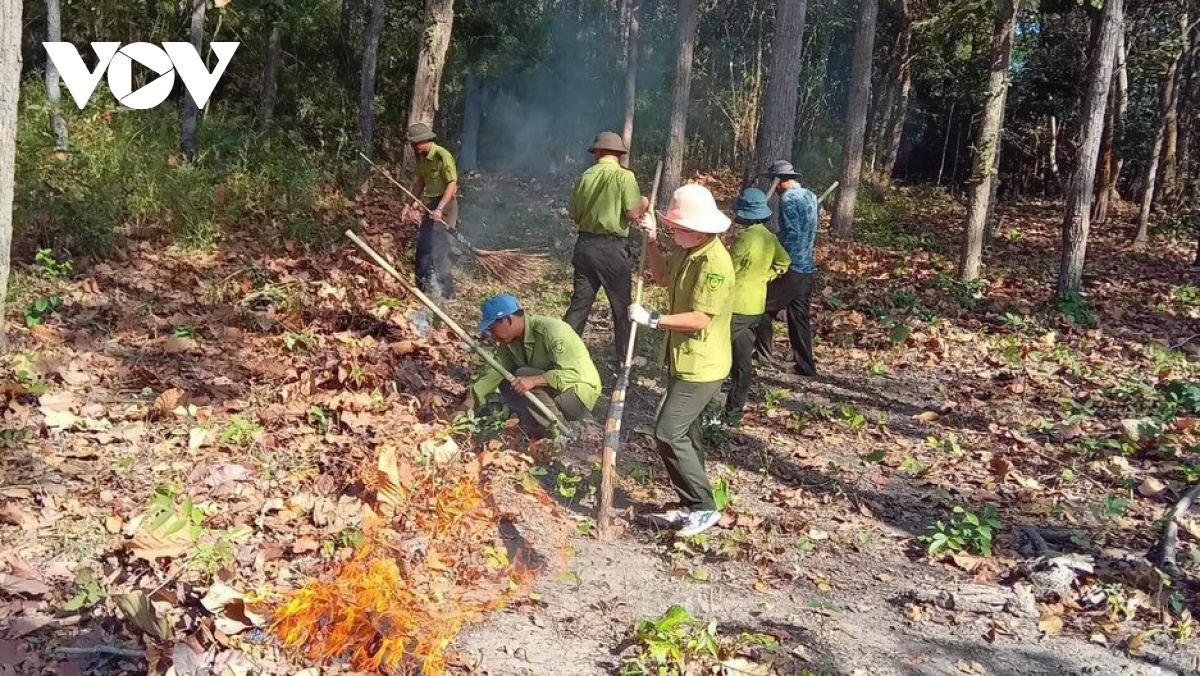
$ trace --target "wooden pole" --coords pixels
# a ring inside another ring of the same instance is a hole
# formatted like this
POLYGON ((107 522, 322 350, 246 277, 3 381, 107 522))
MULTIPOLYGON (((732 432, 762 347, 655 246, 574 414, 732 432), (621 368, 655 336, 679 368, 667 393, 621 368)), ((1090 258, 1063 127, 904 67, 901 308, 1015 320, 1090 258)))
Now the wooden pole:
MULTIPOLYGON (((616 458, 620 443, 620 434, 625 402, 625 396, 629 384, 634 358, 638 324, 629 320, 632 324, 623 368, 611 395, 603 442, 602 471, 597 519, 598 533, 601 540, 611 541, 616 535, 612 526, 612 509, 616 458)), ((635 282, 634 303, 641 303, 643 290, 646 250, 652 244, 643 236, 643 246, 639 256, 635 282)), ((657 165, 650 200, 650 209, 656 208, 663 165, 661 161, 657 165)))
MULTIPOLYGON (((480 346, 466 331, 413 284, 398 272, 389 261, 377 252, 351 230, 346 230, 344 235, 363 251, 380 267, 403 286, 445 323, 477 354, 492 368, 498 372, 510 384, 515 381, 515 376, 496 361, 494 357, 480 346)), ((554 421, 565 435, 568 431, 563 421, 542 402, 535 397, 530 391, 526 391, 523 395, 531 405, 550 420, 554 421)))

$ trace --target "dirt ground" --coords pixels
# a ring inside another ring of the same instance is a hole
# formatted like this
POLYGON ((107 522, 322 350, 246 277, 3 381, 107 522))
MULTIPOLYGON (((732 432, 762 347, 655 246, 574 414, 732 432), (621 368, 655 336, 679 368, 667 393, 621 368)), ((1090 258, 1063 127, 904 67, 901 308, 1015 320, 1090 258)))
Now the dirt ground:
MULTIPOLYGON (((1047 302, 1056 269, 1056 204, 1006 204, 982 284, 962 285, 952 278, 962 205, 936 190, 900 189, 864 204, 855 242, 818 241, 817 380, 791 377, 783 332, 777 332, 777 366, 763 366, 742 428, 709 425, 710 475, 729 500, 721 528, 683 542, 641 524, 637 516, 674 499, 646 433, 665 382, 659 366, 641 366, 629 391, 616 497, 624 532, 612 543, 596 540, 594 515, 604 397, 582 437, 564 445, 532 444, 500 422, 455 416, 474 365, 448 329, 421 327, 411 298, 340 239, 312 246, 231 234, 204 251, 165 246, 159 238, 121 240, 111 260, 19 264, 9 314, 13 349, 0 362, 0 674, 331 675, 353 673, 343 644, 302 623, 293 647, 282 646, 277 619, 301 590, 322 589, 336 599, 360 555, 399 567, 383 591, 416 591, 404 611, 367 625, 360 647, 371 652, 398 626, 424 642, 422 654, 403 653, 400 666, 437 673, 445 644, 451 674, 634 674, 636 625, 680 605, 732 645, 749 637, 776 645, 703 668, 726 674, 1196 674, 1197 525, 1186 518, 1178 575, 1164 576, 1145 561, 1165 511, 1200 478, 1200 413, 1172 409, 1163 392, 1176 385, 1200 399, 1200 280, 1189 266, 1195 241, 1160 231, 1148 251, 1130 251, 1120 224, 1093 230, 1084 298, 1057 306, 1047 302), (998 525, 990 551, 929 554, 923 537, 965 515, 993 515, 998 525)), ((572 227, 562 216, 571 177, 538 181, 476 175, 466 179, 460 224, 478 247, 541 249, 552 263, 541 280, 519 289, 502 288, 463 259, 457 271, 463 292, 446 310, 469 327, 487 295, 514 290, 531 311, 560 317, 569 300, 572 227)), ((379 184, 351 200, 365 239, 411 270, 412 231, 398 222, 399 201, 379 184)), ((598 301, 586 337, 608 388, 616 378, 608 304, 598 301)), ((644 334, 639 352, 653 358, 660 335, 644 334)), ((647 290, 647 304, 661 305, 661 290, 647 290)), ((301 617, 327 617, 300 602, 301 617)), ((734 189, 713 184, 721 200, 734 189)))
MULTIPOLYGON (((699 546, 675 544, 668 535, 639 524, 635 514, 672 499, 649 441, 635 430, 651 424, 662 378, 654 367, 645 368, 626 415, 619 497, 627 530, 613 543, 574 533, 566 545, 573 554, 565 565, 547 568, 534 585, 539 601, 507 609, 466 630, 455 644, 466 664, 479 674, 612 674, 629 652, 632 628, 641 619, 657 617, 670 605, 682 605, 696 617, 717 620, 723 634, 754 630, 775 636, 790 655, 792 674, 968 674, 1025 675, 1200 674, 1200 656, 1194 647, 1152 638, 1134 655, 1118 641, 1085 630, 1086 620, 1076 619, 1076 631, 1044 636, 1037 617, 992 616, 912 604, 911 591, 949 589, 977 578, 954 564, 929 564, 913 539, 942 514, 942 505, 975 492, 970 485, 926 475, 920 480, 892 471, 878 472, 862 460, 880 441, 851 433, 787 429, 782 423, 797 412, 850 405, 870 421, 881 420, 884 440, 907 439, 910 446, 952 428, 966 437, 986 435, 988 423, 1001 417, 963 401, 956 368, 901 368, 876 376, 824 345, 817 350, 822 377, 804 382, 781 369, 761 368, 756 400, 772 393, 770 410, 760 405, 710 462, 710 475, 728 478, 734 500, 723 527, 699 546)), ((558 459, 565 471, 586 475, 598 461, 599 429, 593 428, 588 443, 574 444, 558 459)), ((563 221, 546 216, 546 228, 525 233, 565 257, 570 242, 563 221)), ((607 305, 600 301, 588 338, 594 354, 607 355, 607 305)), ((564 500, 546 483, 566 517, 587 525, 593 514, 593 499, 564 500)), ((546 524, 517 522, 511 539, 536 548, 546 524)), ((561 312, 562 298, 533 297, 534 305, 561 312)), ((494 224, 505 224, 505 215, 489 203, 494 224)), ((1109 555, 1135 557, 1131 551, 1108 551, 1109 555)), ((990 458, 979 451, 967 461, 990 458)), ((464 214, 474 207, 468 194, 464 214)), ((525 222, 537 215, 514 215, 525 222)))

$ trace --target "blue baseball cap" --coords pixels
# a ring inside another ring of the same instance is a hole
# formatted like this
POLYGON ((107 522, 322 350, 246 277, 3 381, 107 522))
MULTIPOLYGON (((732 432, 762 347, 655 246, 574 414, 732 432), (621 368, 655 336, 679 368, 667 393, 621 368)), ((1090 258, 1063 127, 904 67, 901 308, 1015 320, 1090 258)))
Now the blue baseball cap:
POLYGON ((521 310, 518 300, 514 296, 507 294, 502 294, 491 298, 482 304, 481 309, 482 318, 476 333, 483 334, 488 331, 495 322, 517 313, 521 310))
POLYGON ((764 221, 770 218, 772 213, 768 205, 768 199, 765 193, 757 188, 747 188, 741 192, 734 204, 734 212, 738 219, 744 222, 753 223, 764 221))

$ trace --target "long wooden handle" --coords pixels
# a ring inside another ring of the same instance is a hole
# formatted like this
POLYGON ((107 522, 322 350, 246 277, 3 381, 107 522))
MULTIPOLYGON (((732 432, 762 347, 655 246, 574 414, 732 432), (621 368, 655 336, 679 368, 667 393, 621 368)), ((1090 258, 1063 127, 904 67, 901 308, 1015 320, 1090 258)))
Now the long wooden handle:
MULTIPOLYGON (((631 328, 623 367, 611 396, 608 414, 606 421, 602 455, 602 471, 597 519, 598 535, 603 540, 611 540, 615 535, 612 525, 612 506, 614 494, 615 464, 620 442, 620 433, 626 394, 629 385, 634 357, 638 324, 631 321, 631 328)), ((652 243, 643 235, 643 245, 638 261, 634 302, 640 303, 642 297, 646 250, 652 243)), ((650 209, 656 207, 662 169, 662 162, 658 162, 650 196, 650 209)))
MULTIPOLYGON (((365 253, 380 267, 403 286, 445 323, 477 354, 492 368, 511 384, 515 381, 516 377, 506 369, 488 352, 484 349, 457 323, 420 290, 397 271, 386 258, 381 255, 352 231, 347 229, 345 236, 365 253)), ((529 403, 547 418, 557 424, 564 433, 568 430, 563 421, 530 391, 526 391, 523 395, 529 403)))
MULTIPOLYGON (((407 196, 428 215, 432 216, 432 212, 423 201, 415 195, 396 179, 384 168, 376 164, 364 154, 359 152, 360 157, 364 160, 407 196)), ((450 228, 448 224, 442 219, 437 219, 437 222, 446 227, 458 241, 468 248, 472 253, 477 254, 486 253, 474 247, 456 228, 450 228)))

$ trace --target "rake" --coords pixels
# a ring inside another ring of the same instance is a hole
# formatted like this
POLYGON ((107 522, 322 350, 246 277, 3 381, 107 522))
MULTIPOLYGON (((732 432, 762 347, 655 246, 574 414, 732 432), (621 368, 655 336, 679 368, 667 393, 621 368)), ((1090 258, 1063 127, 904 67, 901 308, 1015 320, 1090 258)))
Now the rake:
MULTIPOLYGON (((476 248, 457 228, 450 228, 443 220, 438 220, 475 258, 480 268, 497 280, 510 286, 531 284, 546 277, 547 254, 524 251, 517 249, 489 250, 476 248)), ((377 165, 360 152, 361 157, 416 204, 428 215, 432 213, 423 201, 406 188, 385 169, 377 165)))

